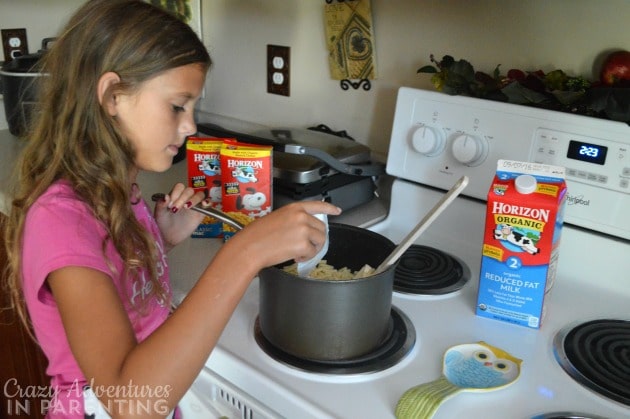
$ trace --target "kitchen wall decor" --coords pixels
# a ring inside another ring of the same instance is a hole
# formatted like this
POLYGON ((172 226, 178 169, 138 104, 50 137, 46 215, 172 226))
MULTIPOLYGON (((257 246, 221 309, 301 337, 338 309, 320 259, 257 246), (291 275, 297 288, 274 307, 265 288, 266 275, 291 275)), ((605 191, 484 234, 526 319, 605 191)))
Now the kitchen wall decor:
POLYGON ((175 15, 180 19, 190 25, 200 38, 202 38, 201 13, 201 0, 146 0, 152 4, 161 7, 169 11, 175 15))
POLYGON ((376 78, 376 62, 371 7, 370 0, 353 0, 349 1, 339 0, 326 0, 325 11, 325 29, 331 78, 335 80, 340 80, 340 85, 343 90, 348 90, 350 86, 356 89, 361 87, 365 90, 370 90, 371 86, 370 80, 376 78))

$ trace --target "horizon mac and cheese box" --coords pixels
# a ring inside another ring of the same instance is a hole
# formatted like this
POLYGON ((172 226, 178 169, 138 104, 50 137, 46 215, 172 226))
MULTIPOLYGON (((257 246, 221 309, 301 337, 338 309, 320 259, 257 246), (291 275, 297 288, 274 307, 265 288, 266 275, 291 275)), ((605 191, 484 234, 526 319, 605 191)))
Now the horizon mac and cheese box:
MULTIPOLYGON (((233 140, 224 140, 220 152, 221 175, 222 185, 222 201, 223 211, 244 224, 248 223, 271 212, 272 211, 273 179, 272 146, 267 146, 250 144, 233 140)), ((224 241, 230 238, 236 231, 224 223, 223 228, 224 241)))
MULTIPOLYGON (((218 209, 222 209, 222 192, 220 158, 220 152, 224 139, 217 138, 195 137, 188 137, 186 145, 187 157, 188 185, 198 191, 206 191, 206 196, 210 198, 212 202, 212 206, 218 209)), ((206 216, 202 222, 192 234, 192 238, 206 238, 221 237, 223 231, 221 222, 212 217, 206 216)))

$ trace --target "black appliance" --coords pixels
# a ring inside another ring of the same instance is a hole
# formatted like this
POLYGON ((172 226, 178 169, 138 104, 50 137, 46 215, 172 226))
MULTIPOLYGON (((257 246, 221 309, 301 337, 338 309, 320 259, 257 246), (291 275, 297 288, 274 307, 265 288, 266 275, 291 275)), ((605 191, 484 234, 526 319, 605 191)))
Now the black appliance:
POLYGON ((8 124, 9 130, 15 136, 23 136, 30 121, 33 110, 37 100, 37 85, 40 77, 44 75, 39 68, 40 61, 47 48, 54 42, 55 38, 45 38, 42 42, 42 48, 36 53, 16 57, 9 61, 5 62, 0 69, 0 91, 3 95, 6 119, 8 124))
POLYGON ((273 146, 274 207, 279 207, 293 201, 310 200, 325 200, 347 210, 370 201, 374 196, 376 177, 385 173, 385 164, 371 161, 371 152, 369 148, 349 138, 334 134, 329 130, 323 130, 321 125, 312 129, 277 128, 263 129, 247 133, 239 132, 210 123, 198 123, 199 134, 219 138, 231 138, 251 144, 268 145, 273 146))

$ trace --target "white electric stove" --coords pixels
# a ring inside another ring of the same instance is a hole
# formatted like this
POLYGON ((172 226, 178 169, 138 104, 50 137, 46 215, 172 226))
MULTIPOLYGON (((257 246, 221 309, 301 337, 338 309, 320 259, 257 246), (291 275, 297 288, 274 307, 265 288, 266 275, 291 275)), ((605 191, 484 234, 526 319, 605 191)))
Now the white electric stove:
POLYGON ((462 174, 470 177, 470 185, 418 240, 415 246, 432 248, 448 258, 447 264, 457 264, 460 275, 443 290, 428 290, 418 294, 404 286, 394 291, 392 303, 403 326, 393 351, 380 355, 380 361, 341 365, 314 365, 280 357, 264 343, 257 328, 258 304, 258 283, 255 279, 234 314, 206 365, 210 372, 201 375, 184 402, 186 417, 209 417, 203 404, 218 398, 231 407, 233 413, 223 412, 225 416, 249 418, 393 418, 397 401, 408 388, 440 378, 444 353, 452 346, 483 341, 500 348, 523 360, 520 377, 512 384, 499 390, 483 392, 462 392, 440 404, 434 418, 630 417, 630 219, 627 215, 630 204, 630 128, 627 124, 531 108, 401 87, 398 97, 386 171, 394 177, 389 215, 367 227, 398 243, 462 174), (479 317, 475 312, 485 214, 485 198, 499 159, 505 159, 546 163, 567 167, 568 196, 557 277, 547 301, 547 313, 539 330, 479 317), (554 349, 554 340, 562 348, 568 330, 595 321, 596 334, 579 339, 587 341, 587 363, 609 365, 604 384, 585 381, 564 360, 563 350, 554 349), (577 146, 595 150, 605 157, 594 162, 571 151, 577 146), (588 352, 594 346, 603 353, 594 356, 588 352), (600 389, 607 382, 613 381, 613 389, 600 389), (224 385, 211 378, 217 376, 229 383, 224 385), (617 326, 606 334, 610 322, 617 326))

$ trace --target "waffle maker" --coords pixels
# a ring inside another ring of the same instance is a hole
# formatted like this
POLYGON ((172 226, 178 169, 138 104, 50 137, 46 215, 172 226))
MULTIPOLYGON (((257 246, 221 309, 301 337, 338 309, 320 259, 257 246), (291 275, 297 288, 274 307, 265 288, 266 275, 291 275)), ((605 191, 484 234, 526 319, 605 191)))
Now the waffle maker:
POLYGON ((376 187, 374 178, 385 173, 385 164, 372 162, 370 149, 347 136, 343 131, 336 133, 324 125, 307 129, 279 128, 261 129, 246 133, 224 128, 212 123, 197 123, 199 135, 221 138, 234 138, 240 141, 252 144, 269 145, 273 147, 274 207, 279 207, 290 202, 305 200, 325 200, 347 210, 368 202, 373 199, 376 187))

